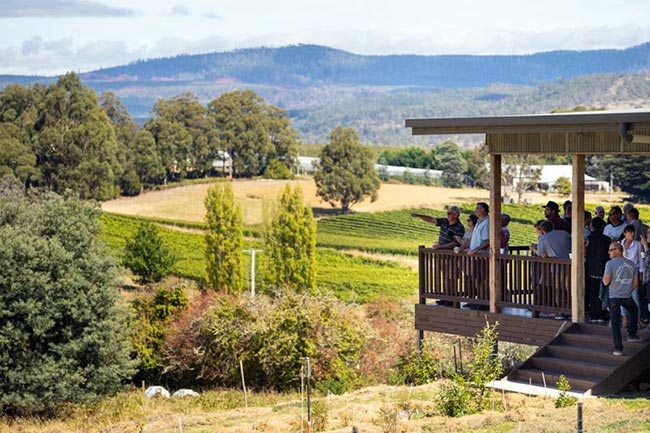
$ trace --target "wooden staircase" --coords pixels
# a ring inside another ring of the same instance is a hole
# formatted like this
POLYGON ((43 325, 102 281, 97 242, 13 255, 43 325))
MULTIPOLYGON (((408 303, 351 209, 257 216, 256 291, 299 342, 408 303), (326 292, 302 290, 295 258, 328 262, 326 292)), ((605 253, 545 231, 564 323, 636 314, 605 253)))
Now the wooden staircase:
POLYGON ((532 356, 507 377, 507 381, 553 389, 560 376, 564 374, 571 386, 571 391, 591 395, 611 395, 619 391, 650 367, 650 331, 643 329, 637 333, 643 341, 635 343, 627 343, 625 330, 623 330, 623 340, 624 348, 622 356, 612 355, 613 347, 611 329, 607 326, 581 323, 568 324, 549 344, 542 347, 532 356))

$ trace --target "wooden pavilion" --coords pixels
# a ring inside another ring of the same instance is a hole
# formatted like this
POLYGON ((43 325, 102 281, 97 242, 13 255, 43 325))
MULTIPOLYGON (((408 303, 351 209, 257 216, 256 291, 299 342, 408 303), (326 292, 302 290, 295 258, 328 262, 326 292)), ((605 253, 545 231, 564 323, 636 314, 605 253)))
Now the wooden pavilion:
POLYGON ((486 323, 499 321, 499 336, 501 340, 534 345, 541 348, 509 378, 514 381, 553 383, 563 373, 575 389, 592 394, 605 394, 617 392, 650 366, 650 331, 640 333, 644 343, 635 345, 626 344, 623 357, 613 356, 610 328, 585 323, 584 298, 584 191, 585 155, 616 155, 633 154, 650 155, 650 111, 608 112, 592 112, 493 117, 409 119, 405 122, 414 135, 452 134, 484 134, 490 160, 490 254, 470 256, 423 247, 419 248, 419 302, 415 310, 415 325, 421 339, 425 330, 473 337, 486 323), (515 247, 502 254, 499 247, 500 234, 502 154, 568 154, 572 156, 572 234, 572 254, 570 260, 539 258, 521 254, 527 247, 515 247), (571 319, 559 321, 540 318, 540 313, 564 314, 571 319), (432 300, 449 301, 441 304, 432 300), (477 308, 456 308, 472 306, 477 308))

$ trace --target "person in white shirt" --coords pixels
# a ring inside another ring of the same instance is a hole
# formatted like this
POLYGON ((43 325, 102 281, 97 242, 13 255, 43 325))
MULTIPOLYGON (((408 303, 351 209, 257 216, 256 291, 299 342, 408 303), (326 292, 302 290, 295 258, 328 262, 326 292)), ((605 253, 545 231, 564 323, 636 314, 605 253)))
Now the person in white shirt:
MULTIPOLYGON (((621 243, 623 250, 623 256, 636 264, 639 277, 639 281, 644 281, 642 276, 645 270, 645 265, 642 254, 643 248, 642 243, 636 240, 635 241, 636 233, 635 225, 629 224, 624 228, 624 239, 621 243)), ((632 297, 638 308, 640 318, 646 317, 648 314, 647 301, 645 301, 645 309, 641 301, 640 295, 638 286, 632 291, 632 297)), ((629 313, 625 310, 622 311, 624 318, 629 318, 629 313)))
POLYGON ((482 202, 478 202, 475 209, 475 214, 478 218, 477 222, 473 231, 468 252, 471 255, 481 252, 489 248, 489 204, 482 202))

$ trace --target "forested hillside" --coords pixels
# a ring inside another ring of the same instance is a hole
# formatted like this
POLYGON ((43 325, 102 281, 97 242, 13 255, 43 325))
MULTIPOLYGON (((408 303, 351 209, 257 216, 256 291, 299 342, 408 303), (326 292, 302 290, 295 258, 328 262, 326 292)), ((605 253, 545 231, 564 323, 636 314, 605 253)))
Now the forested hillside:
MULTIPOLYGON (((436 143, 440 137, 412 138, 404 127, 404 119, 409 117, 464 116, 547 112, 555 108, 568 108, 579 105, 613 108, 645 107, 650 97, 650 43, 622 50, 562 51, 513 56, 414 56, 410 55, 364 56, 320 46, 304 45, 276 48, 261 48, 139 61, 132 64, 80 74, 81 81, 98 92, 111 91, 119 98, 140 125, 151 117, 154 105, 159 98, 168 99, 185 92, 192 92, 204 104, 225 92, 244 89, 253 90, 270 103, 286 110, 305 142, 326 142, 329 131, 340 125, 355 127, 364 143, 400 145, 436 143)), ((48 77, 0 76, 0 88, 9 84, 52 83, 56 79, 48 77)), ((461 143, 477 142, 477 137, 453 137, 461 143)))
POLYGON ((622 50, 557 51, 523 55, 397 55, 365 56, 316 45, 301 45, 276 48, 257 48, 198 55, 184 55, 168 58, 139 61, 128 65, 102 69, 85 74, 86 80, 131 80, 142 82, 153 80, 196 81, 231 80, 245 83, 266 84, 283 86, 358 85, 389 86, 401 85, 434 87, 438 88, 483 87, 497 82, 529 85, 582 75, 611 72, 638 72, 650 68, 650 43, 622 50))

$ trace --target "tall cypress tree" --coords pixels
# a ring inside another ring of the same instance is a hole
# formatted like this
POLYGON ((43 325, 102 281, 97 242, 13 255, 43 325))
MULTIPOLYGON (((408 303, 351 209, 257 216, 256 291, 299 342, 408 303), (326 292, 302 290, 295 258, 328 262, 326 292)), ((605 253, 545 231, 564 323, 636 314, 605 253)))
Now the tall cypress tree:
POLYGON ((311 209, 303 203, 301 189, 297 185, 293 191, 288 184, 279 199, 279 203, 265 232, 268 264, 267 269, 267 277, 271 285, 275 287, 287 287, 300 292, 306 292, 313 291, 315 287, 316 265, 316 226, 311 209))
POLYGON ((228 183, 222 183, 210 188, 205 199, 207 232, 206 237, 206 262, 207 280, 210 287, 220 292, 240 292, 244 286, 242 249, 243 245, 243 222, 241 210, 235 201, 232 186, 228 183))

